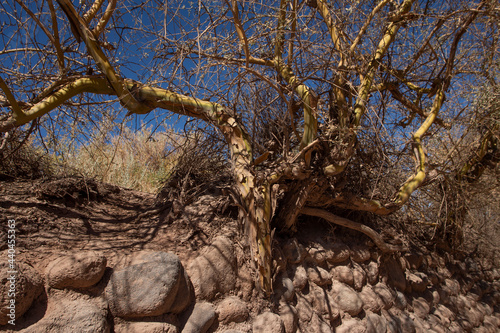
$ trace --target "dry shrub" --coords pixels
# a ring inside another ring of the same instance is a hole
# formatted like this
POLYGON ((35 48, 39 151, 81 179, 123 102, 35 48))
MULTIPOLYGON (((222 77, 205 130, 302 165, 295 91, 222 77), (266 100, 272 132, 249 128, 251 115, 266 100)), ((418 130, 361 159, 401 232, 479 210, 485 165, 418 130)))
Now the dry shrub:
POLYGON ((27 137, 29 133, 22 133, 18 131, 5 136, 0 142, 0 179, 10 179, 14 178, 35 179, 52 176, 54 172, 54 168, 50 158, 42 151, 35 146, 31 139, 27 137))
POLYGON ((230 166, 224 153, 225 147, 210 137, 197 132, 196 135, 190 136, 186 141, 182 151, 177 156, 176 163, 165 180, 162 188, 158 196, 159 201, 169 201, 178 200, 183 204, 187 204, 198 196, 208 193, 212 193, 217 194, 221 188, 228 186, 231 182, 230 166))
POLYGON ((134 131, 130 128, 124 127, 119 135, 108 137, 108 133, 97 135, 86 145, 79 147, 74 156, 66 161, 67 165, 78 174, 107 183, 146 192, 155 193, 158 189, 163 179, 167 177, 176 162, 178 151, 182 145, 182 138, 172 130, 168 129, 162 132, 153 133, 151 128, 144 127, 139 131, 134 131))

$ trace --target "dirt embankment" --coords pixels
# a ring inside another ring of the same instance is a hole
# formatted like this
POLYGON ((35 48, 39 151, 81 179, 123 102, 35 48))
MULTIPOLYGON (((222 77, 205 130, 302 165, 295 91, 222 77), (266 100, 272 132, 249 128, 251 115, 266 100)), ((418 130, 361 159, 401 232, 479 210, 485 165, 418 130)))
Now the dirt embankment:
MULTIPOLYGON (((74 178, 49 182, 0 182, 0 238, 8 239, 9 220, 15 220, 16 240, 16 261, 19 265, 17 311, 14 327, 6 322, 8 313, 2 305, 2 330, 34 332, 345 332, 497 332, 500 328, 500 269, 487 260, 433 252, 424 248, 390 256, 380 253, 368 239, 316 221, 301 226, 301 232, 294 238, 276 235, 274 247, 275 271, 274 296, 266 298, 259 294, 245 241, 227 198, 214 195, 204 195, 189 203, 167 202, 159 203, 152 195, 74 178)), ((8 243, 2 241, 0 271, 8 270, 8 243)), ((2 303, 8 304, 9 281, 2 276, 2 303)))

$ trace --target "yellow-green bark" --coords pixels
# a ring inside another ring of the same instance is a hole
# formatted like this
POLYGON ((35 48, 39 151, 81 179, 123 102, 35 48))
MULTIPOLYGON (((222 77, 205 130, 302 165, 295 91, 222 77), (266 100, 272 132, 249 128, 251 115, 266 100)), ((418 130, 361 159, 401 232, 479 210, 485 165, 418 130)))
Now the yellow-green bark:
MULTIPOLYGON (((358 92, 358 96, 354 108, 355 117, 354 124, 355 128, 361 124, 361 120, 366 108, 366 104, 368 100, 375 73, 379 65, 380 60, 381 60, 394 40, 397 32, 402 22, 391 22, 388 26, 382 38, 379 43, 374 55, 369 65, 366 73, 360 85, 358 92)), ((397 15, 401 16, 409 11, 412 5, 415 0, 405 0, 402 5, 401 5, 397 15)))
POLYGON ((396 196, 395 204, 400 207, 406 203, 411 195, 423 182, 426 176, 426 157, 424 148, 422 144, 422 137, 428 130, 435 120, 444 100, 445 96, 443 88, 440 88, 436 95, 432 108, 429 115, 419 128, 413 135, 413 142, 415 153, 415 157, 417 160, 417 172, 407 180, 403 186, 399 190, 396 196))

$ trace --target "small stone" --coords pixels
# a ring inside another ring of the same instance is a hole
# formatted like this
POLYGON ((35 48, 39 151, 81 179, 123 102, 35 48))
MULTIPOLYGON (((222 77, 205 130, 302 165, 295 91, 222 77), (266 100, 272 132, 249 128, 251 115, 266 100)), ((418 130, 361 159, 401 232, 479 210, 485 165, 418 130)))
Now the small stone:
POLYGON ((295 288, 293 283, 291 279, 287 277, 283 277, 281 280, 282 294, 283 292, 282 296, 285 301, 291 301, 295 295, 295 288))
POLYGON ((406 309, 407 305, 406 295, 399 291, 396 291, 396 295, 394 303, 394 306, 399 309, 402 310, 406 309))
POLYGON ((395 288, 403 292, 406 290, 406 277, 402 269, 400 262, 392 256, 386 258, 384 263, 384 267, 387 273, 388 277, 389 284, 395 288))
POLYGON ((378 281, 379 277, 379 268, 377 263, 372 261, 373 262, 369 262, 365 267, 365 269, 367 280, 371 285, 375 285, 378 281))
POLYGON ((331 272, 332 278, 342 283, 352 286, 354 285, 354 280, 353 271, 348 266, 340 265, 342 266, 337 266, 333 268, 332 268, 331 272))
POLYGON ((355 290, 356 290, 360 291, 366 283, 366 273, 362 268, 362 267, 357 264, 355 264, 353 270, 352 270, 354 282, 353 286, 355 290))
POLYGON ((459 294, 460 292, 460 285, 457 280, 451 279, 445 279, 444 283, 449 289, 450 296, 455 296, 459 294))
POLYGON ((348 320, 343 320, 341 325, 337 327, 336 326, 335 332, 338 333, 366 333, 366 326, 360 320, 356 319, 346 319, 348 320))
POLYGON ((393 306, 396 297, 395 293, 384 284, 382 283, 378 283, 377 285, 373 286, 373 290, 380 298, 383 302, 384 306, 384 309, 388 309, 393 306))
POLYGON ((308 282, 307 273, 304 267, 302 266, 297 266, 293 277, 293 284, 295 288, 297 291, 301 291, 306 286, 308 282))
POLYGON ((350 252, 349 247, 345 244, 341 242, 335 242, 330 249, 327 249, 326 254, 326 260, 330 263, 332 264, 339 263, 346 261, 350 256, 350 252))
POLYGON ((385 310, 383 313, 386 318, 387 322, 387 332, 415 333, 416 329, 412 319, 406 312, 395 309, 392 309, 387 312, 385 310))
POLYGON ((452 275, 450 271, 445 267, 437 267, 437 274, 440 278, 440 280, 442 280, 450 278, 452 275))
POLYGON ((381 298, 375 293, 370 285, 365 285, 359 295, 363 302, 363 308, 372 312, 379 312, 385 305, 381 298))
POLYGON ((256 317, 253 322, 253 333, 284 333, 284 325, 282 320, 279 315, 275 314, 271 312, 264 312, 256 317))
POLYGON ((44 317, 37 322, 22 331, 24 333, 71 333, 75 332, 84 333, 103 333, 110 332, 110 326, 107 319, 107 310, 104 302, 94 302, 80 298, 75 299, 62 299, 55 304, 51 304, 49 299, 48 309, 44 317))
POLYGON ((301 322, 308 322, 311 320, 313 313, 313 308, 312 306, 306 298, 302 295, 298 294, 297 297, 297 301, 296 308, 298 315, 299 318, 301 322))
POLYGON ((331 333, 332 329, 330 325, 322 318, 318 315, 319 314, 314 313, 310 322, 307 326, 307 331, 304 332, 317 333, 331 333))
POLYGON ((201 255, 194 259, 190 264, 188 268, 188 272, 194 287, 197 298, 207 300, 213 300, 218 293, 226 293, 234 289, 236 282, 236 258, 232 241, 228 238, 224 236, 219 236, 209 246, 205 248, 201 255))
POLYGON ((374 313, 368 313, 365 318, 366 318, 366 333, 385 333, 387 330, 387 321, 384 317, 374 313))
POLYGON ((424 298, 420 297, 418 298, 413 299, 412 304, 414 314, 418 317, 422 319, 423 319, 428 315, 430 310, 430 306, 424 298))
POLYGON ((309 293, 306 297, 313 307, 314 311, 318 314, 327 318, 331 321, 335 320, 339 315, 339 308, 337 304, 333 299, 332 296, 327 293, 327 291, 320 287, 312 284, 309 293))
POLYGON ((350 252, 350 256, 353 261, 360 263, 367 261, 371 258, 371 254, 369 249, 365 246, 357 245, 355 245, 351 247, 350 252))
POLYGON ((295 309, 292 305, 286 304, 282 304, 280 305, 279 314, 281 319, 282 319, 284 326, 285 333, 295 333, 297 329, 298 319, 298 314, 296 308, 295 309))
POLYGON ((177 333, 178 329, 173 325, 168 323, 160 322, 133 322, 123 321, 114 325, 114 332, 117 333, 177 333))
POLYGON ((326 250, 319 244, 314 244, 313 246, 307 249, 307 253, 308 252, 310 257, 314 260, 317 265, 322 265, 325 263, 327 255, 326 254, 326 250))
POLYGON ((211 303, 205 302, 200 302, 195 304, 193 310, 190 314, 185 325, 181 332, 184 333, 205 333, 210 327, 213 323, 216 317, 216 313, 211 303))
POLYGON ((446 327, 448 327, 451 322, 455 320, 455 314, 449 309, 445 306, 441 304, 438 304, 432 313, 436 316, 440 318, 441 324, 445 326, 446 327))
POLYGON ((420 254, 416 253, 412 253, 408 255, 407 254, 406 259, 410 265, 410 269, 416 270, 420 268, 423 262, 423 256, 420 254))
POLYGON ((313 282, 319 286, 323 286, 332 283, 332 278, 329 272, 322 268, 322 267, 317 266, 315 267, 310 267, 307 269, 307 273, 309 281, 313 282))
POLYGON ((285 257, 289 263, 296 264, 301 263, 305 258, 307 254, 307 252, 303 245, 298 242, 297 239, 293 238, 289 240, 288 240, 284 246, 283 248, 283 252, 285 257))
POLYGON ((418 292, 420 293, 424 292, 429 284, 429 280, 427 276, 423 273, 419 272, 413 273, 406 272, 406 279, 408 284, 413 292, 418 292))
POLYGON ((217 308, 218 312, 218 319, 223 323, 227 323, 234 322, 239 323, 245 321, 248 317, 248 310, 245 302, 244 302, 239 298, 235 296, 231 296, 226 298, 219 304, 217 308))

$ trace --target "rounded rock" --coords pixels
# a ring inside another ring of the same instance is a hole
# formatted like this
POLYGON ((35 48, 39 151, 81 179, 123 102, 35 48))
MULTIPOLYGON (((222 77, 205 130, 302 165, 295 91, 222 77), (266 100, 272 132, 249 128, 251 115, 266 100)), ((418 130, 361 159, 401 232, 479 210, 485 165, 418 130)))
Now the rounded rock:
POLYGON ((253 333, 285 333, 284 329, 284 325, 282 320, 279 315, 275 314, 271 312, 264 312, 256 317, 253 322, 252 326, 253 330, 253 333))
POLYGON ((234 322, 239 323, 245 321, 248 317, 248 310, 245 302, 244 302, 239 298, 235 296, 231 296, 226 298, 218 305, 217 309, 218 315, 218 319, 223 323, 227 323, 234 322))
POLYGON ((335 281, 332 286, 333 299, 338 305, 341 310, 348 313, 352 316, 356 316, 363 308, 363 300, 359 297, 358 293, 348 286, 342 283, 335 281))
POLYGON ((79 252, 56 259, 49 264, 45 271, 48 285, 56 289, 71 288, 88 288, 98 283, 104 275, 107 261, 105 256, 95 251, 87 251, 83 252, 79 252))
POLYGON ((352 269, 350 267, 341 265, 343 266, 337 266, 333 268, 332 268, 331 272, 332 278, 342 283, 352 286, 354 285, 354 277, 352 269))
POLYGON ((154 261, 135 264, 113 272, 105 289, 105 296, 108 301, 110 310, 114 316, 126 318, 133 318, 155 316, 170 312, 178 313, 183 311, 186 306, 190 304, 192 297, 192 292, 189 281, 181 281, 187 278, 179 258, 175 254, 160 252, 149 258, 154 261), (178 302, 183 305, 179 306, 178 302))
POLYGON ((19 262, 12 268, 8 262, 1 262, 0 267, 0 325, 6 325, 10 320, 14 320, 22 316, 31 306, 33 302, 43 291, 43 280, 40 274, 32 267, 26 264, 19 262), (15 301, 13 311, 11 311, 12 307, 12 301, 15 301), (12 298, 8 297, 12 294, 12 298))

